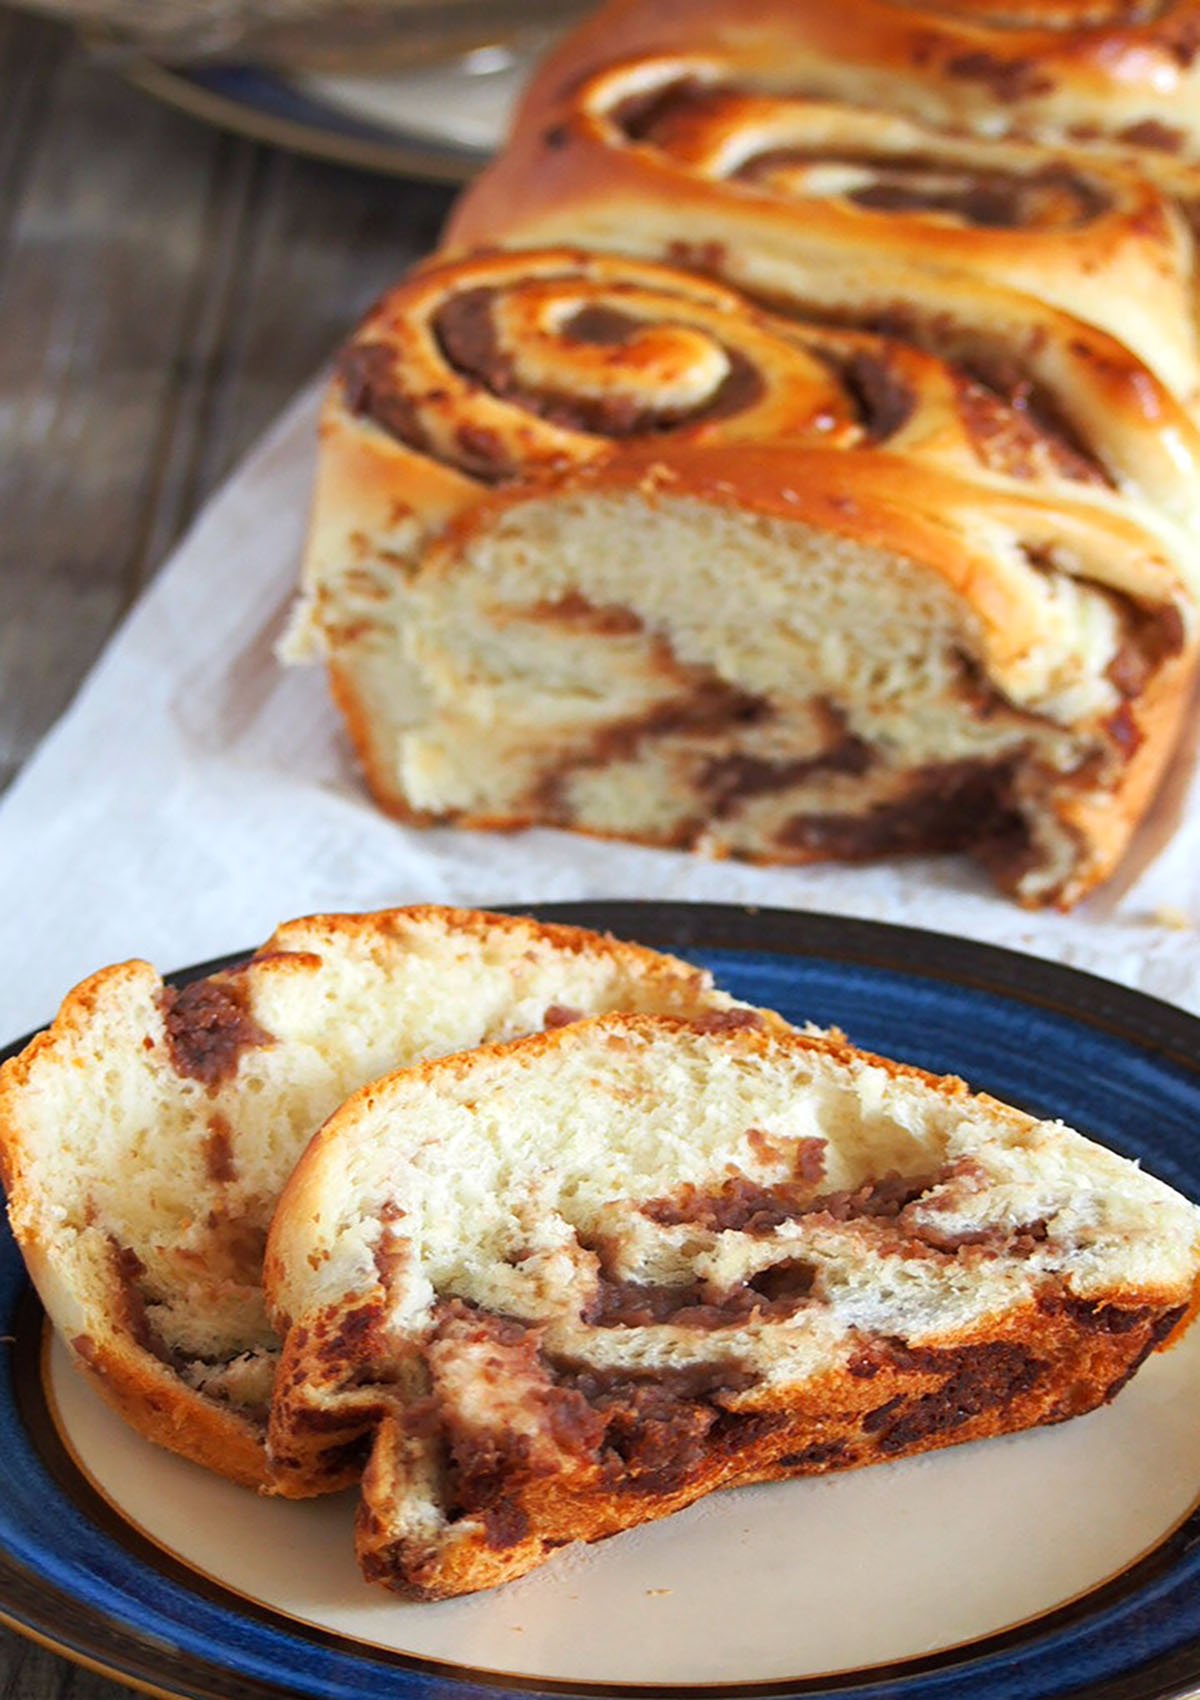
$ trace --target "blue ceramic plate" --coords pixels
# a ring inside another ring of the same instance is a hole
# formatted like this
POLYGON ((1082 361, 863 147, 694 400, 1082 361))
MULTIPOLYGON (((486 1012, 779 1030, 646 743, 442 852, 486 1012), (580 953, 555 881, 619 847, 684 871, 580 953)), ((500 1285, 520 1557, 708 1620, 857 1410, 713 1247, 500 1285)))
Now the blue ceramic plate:
MULTIPOLYGON (((0 1241, 0 1330, 11 1342, 0 1394, 0 1618, 61 1652, 160 1695, 237 1699, 478 1700, 497 1694, 851 1696, 871 1700, 1181 1700, 1200 1689, 1200 1351, 1193 1342, 1152 1361, 1112 1407, 1070 1424, 867 1471, 721 1494, 665 1523, 563 1557, 538 1575, 474 1600, 411 1607, 358 1582, 349 1553, 349 1501, 296 1506, 260 1500, 146 1445, 106 1412, 44 1341, 44 1322, 10 1238, 0 1241)), ((1192 1196, 1200 1197, 1200 1021, 1136 994, 1031 958, 912 930, 802 914, 687 905, 585 904, 530 912, 609 929, 709 965, 729 991, 798 1019, 843 1026, 854 1039, 1082 1127, 1192 1196)))

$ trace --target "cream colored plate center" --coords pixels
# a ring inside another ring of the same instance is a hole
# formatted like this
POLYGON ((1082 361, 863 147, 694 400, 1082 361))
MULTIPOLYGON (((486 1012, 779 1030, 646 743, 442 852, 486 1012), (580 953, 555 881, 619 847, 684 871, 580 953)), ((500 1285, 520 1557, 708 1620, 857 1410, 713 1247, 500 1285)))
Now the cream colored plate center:
POLYGON ((406 1604, 360 1581, 352 1554, 353 1495, 299 1505, 261 1499, 153 1448, 125 1429, 76 1376, 57 1341, 50 1352, 50 1388, 64 1438, 99 1491, 152 1540, 226 1587, 308 1624, 374 1645, 477 1670, 568 1681, 648 1684, 746 1682, 816 1675, 925 1655, 1012 1626, 1090 1590, 1155 1546, 1185 1517, 1200 1492, 1200 1333, 1198 1326, 1177 1350, 1150 1362, 1113 1406, 1067 1425, 857 1472, 720 1494, 674 1518, 587 1549, 567 1549, 541 1572, 489 1594, 435 1605, 406 1604))

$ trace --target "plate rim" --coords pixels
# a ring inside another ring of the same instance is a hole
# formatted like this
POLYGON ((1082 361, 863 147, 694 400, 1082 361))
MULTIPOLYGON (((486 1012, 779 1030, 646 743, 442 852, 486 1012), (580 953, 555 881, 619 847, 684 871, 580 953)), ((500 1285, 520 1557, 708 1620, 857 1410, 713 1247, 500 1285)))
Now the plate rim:
MULTIPOLYGON (((1170 1003, 1075 968, 1010 948, 896 923, 765 906, 593 899, 565 903, 494 906, 494 911, 603 930, 674 952, 726 951, 824 961, 978 991, 1053 1014, 1132 1045, 1200 1080, 1200 1018, 1170 1003)), ((282 1700, 296 1691, 273 1679, 251 1678, 181 1651, 187 1687, 164 1686, 153 1667, 162 1649, 117 1657, 98 1655, 87 1625, 93 1620, 136 1642, 137 1622, 111 1620, 95 1605, 53 1584, 59 1602, 85 1614, 84 1637, 55 1634, 34 1614, 27 1618, 9 1608, 12 1588, 45 1595, 48 1581, 0 1549, 0 1623, 85 1668, 164 1700, 282 1700)), ((897 1700, 920 1678, 967 1671, 974 1660, 997 1656, 1007 1638, 1018 1637, 1023 1648, 1037 1640, 1042 1617, 947 1651, 946 1659, 870 1667, 818 1685, 786 1679, 766 1683, 672 1686, 671 1695, 844 1693, 894 1683, 897 1700)), ((1078 1700, 1191 1700, 1200 1690, 1199 1637, 1142 1667, 1123 1671, 1079 1692, 1078 1700)), ((424 1693, 445 1692, 643 1696, 654 1691, 637 1685, 577 1685, 534 1678, 508 1678, 452 1665, 439 1670, 416 1658, 399 1662, 424 1693)), ((179 985, 246 960, 252 951, 239 951, 175 970, 163 977, 179 985)), ((1125 1573, 1048 1613, 1051 1621, 1118 1586, 1125 1573)), ((1183 1533, 1178 1529, 1136 1563, 1139 1569, 1183 1533)), ((10 1374, 10 1399, 18 1420, 23 1412, 20 1391, 10 1374)), ((0 1062, 22 1049, 32 1034, 0 1049, 0 1062)), ((344 1655, 354 1655, 353 1640, 332 1636, 344 1655)), ((25 1433, 45 1468, 45 1453, 31 1430, 25 1433)), ((26 1283, 24 1300, 41 1311, 33 1289, 26 1283)), ((1193 1550, 1198 1537, 1193 1532, 1185 1550, 1193 1550)), ((364 1675, 374 1661, 364 1656, 364 1675)))
MULTIPOLYGON (((251 61, 209 68, 209 77, 253 72, 340 122, 319 124, 264 111, 259 106, 212 85, 186 69, 173 67, 147 54, 138 52, 118 58, 111 67, 129 84, 170 107, 224 131, 310 159, 390 177, 461 187, 484 168, 491 152, 464 144, 436 143, 411 132, 389 129, 336 114, 285 74, 251 61)), ((107 41, 101 31, 82 31, 84 42, 102 57, 107 41)))

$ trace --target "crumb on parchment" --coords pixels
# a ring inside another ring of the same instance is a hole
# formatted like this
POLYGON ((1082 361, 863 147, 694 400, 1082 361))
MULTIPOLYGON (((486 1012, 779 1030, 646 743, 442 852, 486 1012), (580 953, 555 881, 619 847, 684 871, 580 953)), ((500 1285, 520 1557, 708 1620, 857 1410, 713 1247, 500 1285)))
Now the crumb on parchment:
POLYGON ((1194 929, 1197 924, 1196 919, 1180 908, 1163 904, 1152 911, 1149 918, 1154 925, 1173 931, 1188 931, 1194 929))

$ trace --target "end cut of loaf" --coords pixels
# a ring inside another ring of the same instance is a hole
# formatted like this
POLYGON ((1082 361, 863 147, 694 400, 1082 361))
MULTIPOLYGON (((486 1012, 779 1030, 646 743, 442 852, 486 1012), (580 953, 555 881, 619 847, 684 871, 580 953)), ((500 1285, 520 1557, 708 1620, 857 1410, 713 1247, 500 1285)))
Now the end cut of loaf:
POLYGON ((781 864, 971 848, 1023 903, 1071 905, 1114 870, 1169 758, 1196 666, 1200 439, 1180 404, 1110 337, 1014 291, 939 274, 902 302, 843 256, 841 270, 797 259, 789 270, 790 318, 761 314, 736 292, 676 268, 559 249, 484 253, 417 272, 378 308, 346 350, 327 402, 313 528, 292 655, 322 655, 369 781, 380 802, 407 820, 495 828, 540 824, 781 864))
POLYGON ((266 1235, 279 1193, 311 1135, 348 1094, 380 1074, 454 1050, 514 1037, 590 1014, 624 1009, 736 1020, 736 1006, 700 971, 670 957, 574 928, 478 912, 428 907, 287 922, 246 964, 176 989, 142 961, 106 968, 69 994, 51 1028, 0 1071, 0 1158, 12 1227, 50 1318, 97 1389, 142 1435, 248 1486, 266 1484, 265 1425, 279 1349, 264 1310, 260 1271, 266 1235))
POLYGON ((1114 1397, 1150 1352, 1176 1335, 1194 1304, 1200 1267, 1200 1211, 1166 1186, 1076 1132, 827 1038, 766 1027, 615 1016, 419 1067, 364 1088, 329 1121, 293 1174, 274 1222, 266 1262, 267 1297, 285 1341, 270 1434, 278 1490, 302 1496, 342 1482, 347 1458, 369 1452, 357 1533, 366 1576, 423 1599, 460 1594, 518 1577, 568 1542, 596 1540, 682 1507, 712 1489, 882 1461, 1072 1417, 1114 1397))

